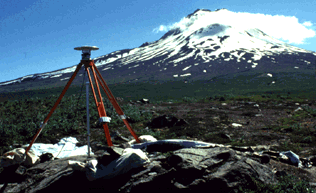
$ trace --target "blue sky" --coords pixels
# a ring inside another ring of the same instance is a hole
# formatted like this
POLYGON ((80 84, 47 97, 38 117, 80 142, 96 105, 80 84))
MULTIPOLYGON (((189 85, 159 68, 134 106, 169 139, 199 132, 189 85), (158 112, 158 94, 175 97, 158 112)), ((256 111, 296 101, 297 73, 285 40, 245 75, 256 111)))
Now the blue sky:
POLYGON ((0 0, 0 67, 0 82, 12 80, 27 75, 52 71, 78 64, 82 54, 73 48, 84 45, 92 45, 101 48, 91 53, 93 58, 110 53, 117 50, 139 47, 142 43, 154 41, 162 37, 167 30, 182 19, 197 9, 208 9, 213 11, 220 8, 225 8, 233 12, 251 13, 249 18, 259 18, 257 24, 260 20, 271 21, 271 25, 265 24, 263 31, 270 35, 293 45, 316 52, 316 20, 315 13, 316 1, 312 0, 302 1, 280 1, 264 0, 250 1, 244 0, 240 1, 236 0, 218 1, 196 0, 192 1, 182 0, 164 0, 154 1, 142 0, 132 1, 118 0, 106 1, 102 0, 88 1, 78 0, 74 1, 64 0, 60 1, 42 0, 0 0), (276 26, 285 26, 281 28, 276 30, 276 26))

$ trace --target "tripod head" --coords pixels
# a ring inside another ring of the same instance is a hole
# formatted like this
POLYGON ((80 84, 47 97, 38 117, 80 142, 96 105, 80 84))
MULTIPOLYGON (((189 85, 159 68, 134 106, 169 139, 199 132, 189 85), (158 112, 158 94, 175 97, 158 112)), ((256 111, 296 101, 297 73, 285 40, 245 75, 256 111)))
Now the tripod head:
POLYGON ((83 46, 74 48, 76 50, 82 50, 82 60, 91 60, 90 56, 91 54, 91 50, 98 50, 99 48, 95 46, 83 46))

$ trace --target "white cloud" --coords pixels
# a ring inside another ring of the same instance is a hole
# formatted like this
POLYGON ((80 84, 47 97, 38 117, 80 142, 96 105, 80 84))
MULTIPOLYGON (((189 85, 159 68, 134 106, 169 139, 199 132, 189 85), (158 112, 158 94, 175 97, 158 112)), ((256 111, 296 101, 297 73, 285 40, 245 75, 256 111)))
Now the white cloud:
POLYGON ((167 26, 161 25, 160 26, 154 29, 153 32, 157 33, 160 32, 167 32, 169 29, 167 26))
POLYGON ((315 37, 316 33, 313 29, 307 28, 313 25, 310 21, 306 21, 301 24, 295 16, 273 15, 268 15, 257 13, 256 14, 244 12, 239 12, 237 13, 226 10, 221 10, 216 12, 198 12, 190 18, 183 18, 178 22, 171 25, 162 25, 158 28, 153 30, 157 33, 163 31, 167 31, 171 29, 178 28, 185 32, 192 32, 192 30, 201 28, 214 23, 218 23, 232 26, 236 28, 248 29, 251 28, 257 28, 261 30, 265 33, 273 37, 287 42, 288 43, 303 44, 305 39, 308 38, 315 37))
POLYGON ((307 21, 303 23, 304 26, 311 27, 313 24, 309 21, 307 21))

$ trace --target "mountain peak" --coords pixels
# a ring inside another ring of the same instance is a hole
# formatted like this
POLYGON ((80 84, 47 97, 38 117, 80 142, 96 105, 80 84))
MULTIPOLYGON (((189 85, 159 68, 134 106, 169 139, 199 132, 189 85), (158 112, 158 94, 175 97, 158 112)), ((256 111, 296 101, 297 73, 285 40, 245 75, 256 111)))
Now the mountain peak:
POLYGON ((187 16, 186 18, 191 18, 193 16, 198 14, 198 12, 213 12, 211 10, 205 9, 198 9, 196 10, 192 13, 187 16))
MULTIPOLYGON (((100 70, 112 83, 121 82, 137 82, 157 79, 165 81, 169 80, 190 79, 209 79, 213 77, 231 73, 241 73, 248 71, 261 73, 265 71, 273 72, 273 68, 286 70, 311 69, 311 64, 315 59, 316 53, 302 49, 289 45, 266 34, 258 27, 253 27, 242 24, 246 21, 235 22, 231 18, 235 16, 235 13, 223 8, 212 11, 205 9, 198 9, 170 27, 169 31, 162 36, 159 40, 151 42, 146 42, 137 48, 131 49, 119 50, 106 55, 95 58, 96 66, 100 66, 100 70)), ((23 77, 10 81, 0 83, 0 87, 7 85, 19 84, 10 90, 22 87, 28 88, 33 85, 47 86, 49 81, 53 85, 63 85, 65 81, 69 79, 71 74, 76 68, 76 65, 68 68, 41 74, 36 74, 23 77)), ((79 76, 83 74, 84 70, 80 70, 79 76)), ((78 78, 75 84, 81 84, 78 78)), ((4 90, 9 89, 0 89, 0 92, 4 90)))
POLYGON ((213 12, 224 11, 222 10, 229 11, 225 8, 220 8, 222 9, 217 9, 214 11, 208 10, 210 9, 198 9, 193 12, 194 13, 189 14, 186 18, 190 19, 190 18, 194 16, 203 15, 207 12, 213 12))

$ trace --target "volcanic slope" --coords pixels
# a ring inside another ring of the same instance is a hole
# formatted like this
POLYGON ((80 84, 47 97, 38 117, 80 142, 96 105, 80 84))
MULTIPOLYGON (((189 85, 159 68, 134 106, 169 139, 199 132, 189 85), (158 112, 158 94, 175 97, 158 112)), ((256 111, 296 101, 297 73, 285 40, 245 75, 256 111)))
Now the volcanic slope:
MULTIPOLYGON (((259 29, 255 28, 248 28, 243 25, 234 24, 229 20, 224 18, 234 13, 226 9, 222 9, 214 11, 199 9, 190 14, 172 27, 171 29, 158 40, 154 42, 147 42, 139 47, 132 49, 127 49, 116 51, 106 55, 94 58, 95 62, 103 77, 106 77, 107 83, 113 83, 140 82, 153 80, 158 81, 195 80, 209 80, 214 77, 247 72, 254 73, 296 72, 310 72, 313 68, 312 64, 316 58, 316 53, 287 44, 268 35, 259 29)), ((73 65, 72 67, 49 73, 32 75, 0 84, 0 85, 8 85, 17 82, 21 83, 30 81, 42 83, 46 86, 51 84, 63 86, 75 69, 73 65)), ((77 77, 73 83, 78 84, 82 78, 77 77)), ((83 70, 82 68, 78 76, 82 76, 83 70)))

